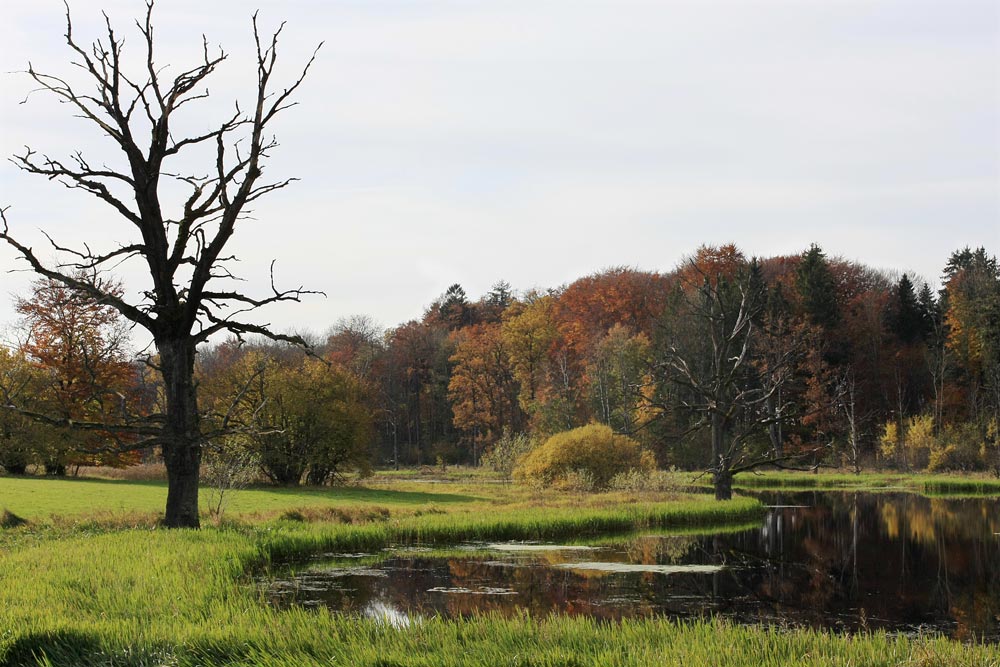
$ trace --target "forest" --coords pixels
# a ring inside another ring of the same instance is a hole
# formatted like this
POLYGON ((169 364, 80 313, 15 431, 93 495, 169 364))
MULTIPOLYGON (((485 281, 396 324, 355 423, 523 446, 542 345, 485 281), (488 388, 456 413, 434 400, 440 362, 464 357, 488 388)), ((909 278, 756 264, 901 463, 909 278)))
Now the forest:
MULTIPOLYGON (((425 308, 422 318, 385 330, 365 314, 342 319, 324 335, 305 334, 309 348, 242 335, 200 349, 196 369, 206 463, 243 464, 274 484, 328 484, 379 467, 495 464, 514 441, 526 451, 558 433, 596 423, 639 443, 660 468, 712 471, 717 481, 756 467, 991 471, 1000 476, 1000 268, 985 248, 955 250, 943 264, 940 290, 912 277, 829 256, 815 244, 799 255, 749 258, 734 245, 700 248, 667 274, 616 266, 556 288, 519 292, 502 280, 477 299, 456 283, 425 308)), ((103 431, 99 425, 137 415, 146 424, 162 412, 163 388, 153 358, 132 353, 127 323, 113 310, 44 277, 18 300, 17 344, 0 349, 0 382, 6 403, 18 403, 21 411, 0 411, 0 466, 13 475, 36 469, 63 476, 84 465, 122 466, 156 460, 156 449, 143 445, 142 432, 103 431)), ((107 284, 107 291, 121 293, 122 285, 107 284)))

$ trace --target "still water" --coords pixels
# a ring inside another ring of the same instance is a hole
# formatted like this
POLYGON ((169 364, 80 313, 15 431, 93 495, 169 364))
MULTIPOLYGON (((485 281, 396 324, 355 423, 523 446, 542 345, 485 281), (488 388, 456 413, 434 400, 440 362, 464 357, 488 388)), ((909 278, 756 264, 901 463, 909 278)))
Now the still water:
POLYGON ((965 640, 1000 641, 1000 499, 938 499, 909 494, 845 492, 763 493, 762 500, 771 506, 762 524, 749 530, 695 535, 640 534, 609 536, 592 543, 553 545, 520 543, 461 545, 444 553, 407 547, 314 568, 271 584, 267 592, 274 605, 324 605, 337 611, 372 616, 401 626, 429 616, 460 617, 484 612, 585 615, 606 620, 657 615, 679 618, 718 615, 740 621, 852 631, 881 628, 896 632, 930 631, 965 640))

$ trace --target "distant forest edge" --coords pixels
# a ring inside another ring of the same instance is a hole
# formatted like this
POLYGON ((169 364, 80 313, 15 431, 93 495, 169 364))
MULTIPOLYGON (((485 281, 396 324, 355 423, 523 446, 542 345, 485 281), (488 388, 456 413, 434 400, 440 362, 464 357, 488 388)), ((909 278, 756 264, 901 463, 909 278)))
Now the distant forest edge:
MULTIPOLYGON (((552 290, 517 293, 503 280, 475 301, 457 283, 427 307, 422 318, 385 331, 364 314, 342 320, 307 353, 290 345, 233 339, 199 350, 197 371, 206 460, 247 460, 273 482, 325 484, 375 465, 480 464, 504 435, 540 442, 555 434, 595 422, 636 440, 660 467, 713 468, 726 455, 725 471, 739 472, 743 463, 766 459, 794 466, 887 467, 902 469, 1000 471, 1000 270, 986 248, 956 250, 944 265, 939 292, 910 277, 827 256, 815 244, 800 255, 755 259, 727 245, 701 248, 669 274, 614 267, 552 290)), ((60 476, 82 465, 128 465, 157 458, 154 450, 130 450, 128 434, 65 429, 67 422, 108 423, 125 413, 156 416, 163 396, 153 357, 139 362, 129 350, 127 326, 114 311, 52 281, 40 280, 18 302, 20 344, 0 348, 0 388, 4 405, 16 402, 22 411, 0 410, 0 464, 8 473, 23 474, 33 465, 60 476)))

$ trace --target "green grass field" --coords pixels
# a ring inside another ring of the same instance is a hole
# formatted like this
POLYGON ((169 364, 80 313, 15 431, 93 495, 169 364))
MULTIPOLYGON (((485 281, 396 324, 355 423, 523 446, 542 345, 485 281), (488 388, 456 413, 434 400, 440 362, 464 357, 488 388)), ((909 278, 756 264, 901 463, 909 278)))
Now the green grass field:
POLYGON ((708 620, 685 623, 651 619, 603 625, 583 618, 484 617, 453 621, 430 619, 402 630, 321 610, 278 610, 265 604, 254 579, 267 576, 276 565, 324 552, 376 551, 387 545, 412 542, 446 545, 466 540, 575 539, 618 531, 744 524, 761 516, 761 504, 748 497, 720 504, 706 496, 654 493, 570 494, 533 492, 516 487, 483 484, 479 479, 436 484, 401 478, 374 480, 372 486, 337 489, 250 489, 234 495, 224 523, 197 531, 134 527, 129 515, 158 512, 166 491, 161 483, 0 478, 0 506, 30 520, 26 526, 0 531, 0 664, 108 666, 293 665, 713 665, 725 666, 832 665, 1000 665, 995 647, 968 645, 937 638, 893 637, 878 633, 847 637, 819 631, 769 629, 708 620))
MULTIPOLYGON (((168 491, 165 482, 136 482, 100 479, 88 479, 24 477, 20 478, 0 478, 0 507, 28 519, 43 519, 54 516, 67 518, 104 513, 162 513, 168 491)), ((414 489, 402 490, 348 486, 340 488, 249 488, 232 493, 226 504, 226 512, 235 515, 276 512, 298 507, 353 507, 369 505, 399 506, 448 505, 486 500, 466 493, 430 492, 414 489)), ((202 489, 202 499, 206 499, 209 490, 202 489)))

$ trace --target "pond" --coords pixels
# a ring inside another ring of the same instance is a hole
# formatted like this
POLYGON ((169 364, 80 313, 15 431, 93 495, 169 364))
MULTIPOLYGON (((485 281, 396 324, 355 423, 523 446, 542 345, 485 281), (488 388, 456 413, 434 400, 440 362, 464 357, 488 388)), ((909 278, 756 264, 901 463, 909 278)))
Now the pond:
POLYGON ((899 493, 830 492, 765 493, 760 498, 770 506, 761 525, 749 530, 692 535, 640 534, 610 536, 589 543, 554 545, 520 543, 459 545, 446 551, 401 548, 324 566, 319 564, 290 578, 272 582, 266 592, 275 605, 323 605, 341 612, 371 616, 396 625, 406 625, 428 616, 462 617, 484 612, 583 615, 610 620, 657 615, 682 618, 716 615, 739 621, 848 630, 883 629, 893 632, 937 632, 956 639, 1000 642, 1000 501, 994 498, 946 499, 899 493))

